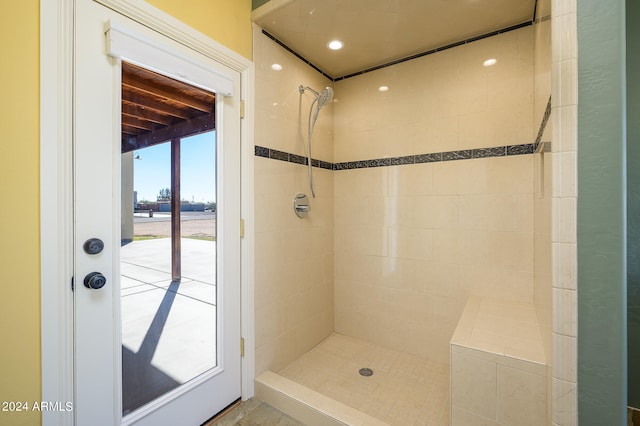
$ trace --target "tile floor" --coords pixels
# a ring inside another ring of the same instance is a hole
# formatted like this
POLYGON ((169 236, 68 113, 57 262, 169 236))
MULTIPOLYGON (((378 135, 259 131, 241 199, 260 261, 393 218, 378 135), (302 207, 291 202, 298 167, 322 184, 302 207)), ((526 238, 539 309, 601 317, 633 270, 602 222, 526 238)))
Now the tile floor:
POLYGON ((283 376, 353 408, 392 425, 448 425, 450 416, 449 375, 449 366, 414 355, 384 348, 353 338, 339 334, 335 334, 279 372, 283 376), (365 378, 358 373, 361 368, 369 368, 373 370, 373 375, 365 378))
POLYGON ((256 398, 251 398, 228 411, 218 418, 204 424, 203 426, 231 426, 235 425, 244 426, 305 426, 304 424, 283 413, 269 405, 256 398))

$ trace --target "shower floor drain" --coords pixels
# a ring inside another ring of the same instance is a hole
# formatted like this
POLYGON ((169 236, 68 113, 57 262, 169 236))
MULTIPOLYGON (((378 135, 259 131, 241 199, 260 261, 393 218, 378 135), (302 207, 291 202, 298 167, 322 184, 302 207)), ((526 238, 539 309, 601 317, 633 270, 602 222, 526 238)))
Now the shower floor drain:
POLYGON ((359 374, 365 377, 368 377, 373 375, 373 370, 369 368, 363 368, 359 370, 359 374))

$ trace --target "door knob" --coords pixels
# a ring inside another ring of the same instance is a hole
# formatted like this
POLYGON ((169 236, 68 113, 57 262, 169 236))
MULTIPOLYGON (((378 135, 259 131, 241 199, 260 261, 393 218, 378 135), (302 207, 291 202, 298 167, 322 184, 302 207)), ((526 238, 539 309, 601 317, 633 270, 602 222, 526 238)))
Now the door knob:
POLYGON ((98 272, 92 272, 85 276, 84 281, 85 287, 92 289, 99 289, 103 287, 106 283, 106 277, 102 274, 98 272))
POLYGON ((91 238, 86 241, 83 246, 84 251, 88 254, 93 255, 100 253, 103 249, 104 245, 103 241, 97 238, 91 238))

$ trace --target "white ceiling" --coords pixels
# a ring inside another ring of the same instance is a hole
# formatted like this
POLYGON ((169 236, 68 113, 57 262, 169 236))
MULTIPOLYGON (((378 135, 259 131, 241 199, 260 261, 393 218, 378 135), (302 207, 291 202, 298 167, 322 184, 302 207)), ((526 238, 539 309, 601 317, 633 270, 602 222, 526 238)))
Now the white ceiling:
POLYGON ((272 0, 252 12, 252 20, 280 41, 333 78, 339 77, 457 42, 532 21, 537 0, 272 0), (344 42, 344 48, 338 52, 327 49, 327 43, 335 38, 344 42))

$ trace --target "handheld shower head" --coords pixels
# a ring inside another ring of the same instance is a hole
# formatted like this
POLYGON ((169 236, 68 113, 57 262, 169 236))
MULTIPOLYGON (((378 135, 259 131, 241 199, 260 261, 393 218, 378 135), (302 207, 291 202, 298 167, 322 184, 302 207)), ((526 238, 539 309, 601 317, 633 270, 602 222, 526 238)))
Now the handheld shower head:
POLYGON ((322 89, 318 95, 318 98, 317 103, 318 101, 317 108, 319 109, 323 107, 330 102, 333 98, 334 92, 332 88, 330 87, 324 87, 326 88, 322 89))
POLYGON ((315 101, 318 103, 317 108, 319 109, 323 107, 327 104, 333 99, 334 93, 333 89, 330 87, 326 87, 319 92, 318 92, 310 87, 300 85, 298 89, 299 89, 300 94, 303 94, 306 89, 313 93, 315 96, 314 102, 315 101))
POLYGON ((315 96, 315 97, 311 103, 309 113, 308 128, 307 151, 309 181, 312 195, 315 199, 315 192, 312 169, 311 146, 311 140, 313 131, 318 115, 320 109, 332 101, 334 93, 333 89, 330 87, 326 87, 319 92, 307 86, 299 85, 298 90, 301 95, 307 90, 311 91, 315 96))

